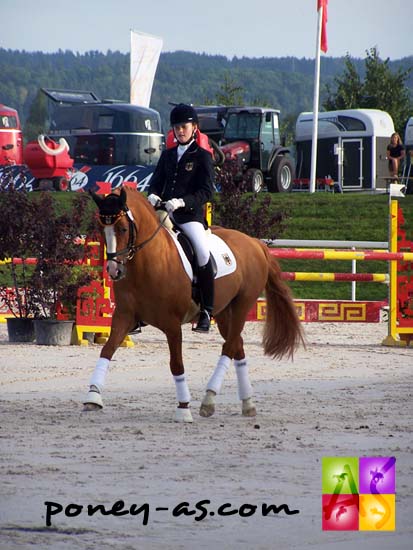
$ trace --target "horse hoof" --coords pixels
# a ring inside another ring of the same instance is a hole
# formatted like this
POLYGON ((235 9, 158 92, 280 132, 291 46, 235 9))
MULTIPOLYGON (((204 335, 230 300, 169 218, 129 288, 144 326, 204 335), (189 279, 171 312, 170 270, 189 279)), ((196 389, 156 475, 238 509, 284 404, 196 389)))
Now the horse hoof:
POLYGON ((209 390, 208 389, 203 400, 201 404, 199 413, 201 417, 211 417, 215 412, 215 393, 209 390))
POLYGON ((84 403, 83 410, 83 412, 88 412, 102 410, 102 407, 93 403, 84 403))
POLYGON ((206 404, 202 403, 200 407, 199 413, 201 417, 211 417, 215 412, 215 406, 212 404, 206 404))
POLYGON ((175 414, 174 420, 175 422, 184 423, 192 423, 193 421, 192 415, 190 409, 188 408, 177 408, 175 414))
POLYGON ((87 395, 87 397, 84 403, 84 406, 83 410, 86 411, 90 411, 99 410, 103 408, 103 403, 102 398, 100 393, 96 391, 89 391, 87 395))
POLYGON ((254 404, 253 403, 251 398, 248 398, 242 401, 242 415, 248 417, 255 417, 257 413, 256 414, 256 409, 254 404))

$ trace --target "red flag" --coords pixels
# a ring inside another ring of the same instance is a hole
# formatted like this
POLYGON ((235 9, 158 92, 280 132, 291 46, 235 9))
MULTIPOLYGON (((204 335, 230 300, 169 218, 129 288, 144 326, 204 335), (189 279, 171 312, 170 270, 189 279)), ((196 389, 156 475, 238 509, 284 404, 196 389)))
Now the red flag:
POLYGON ((318 0, 318 5, 317 10, 318 12, 322 6, 323 10, 322 17, 321 42, 321 49, 325 54, 327 51, 327 32, 326 28, 327 22, 327 8, 328 0, 318 0))

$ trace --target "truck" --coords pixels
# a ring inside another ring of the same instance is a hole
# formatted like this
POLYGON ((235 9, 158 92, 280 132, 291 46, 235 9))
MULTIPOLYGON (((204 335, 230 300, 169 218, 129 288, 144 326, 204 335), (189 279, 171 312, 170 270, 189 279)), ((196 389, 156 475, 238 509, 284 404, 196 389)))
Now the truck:
POLYGON ((235 176, 236 180, 245 184, 249 191, 260 192, 266 188, 270 192, 288 192, 292 191, 295 175, 295 168, 290 149, 284 146, 280 137, 279 110, 263 107, 239 107, 197 108, 201 131, 217 140, 227 163, 236 163, 237 169, 235 176), (218 116, 214 117, 214 111, 218 116))

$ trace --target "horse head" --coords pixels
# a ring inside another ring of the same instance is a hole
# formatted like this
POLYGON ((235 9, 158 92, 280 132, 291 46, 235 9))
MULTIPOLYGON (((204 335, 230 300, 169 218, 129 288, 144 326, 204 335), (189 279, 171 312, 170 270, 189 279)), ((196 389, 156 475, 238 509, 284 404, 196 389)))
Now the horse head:
POLYGON ((126 262, 132 258, 136 250, 135 242, 137 231, 133 215, 127 204, 127 195, 125 190, 122 186, 120 193, 115 192, 103 197, 91 191, 90 193, 99 210, 99 220, 104 232, 106 244, 107 270, 112 280, 117 281, 124 277, 126 272, 126 262))

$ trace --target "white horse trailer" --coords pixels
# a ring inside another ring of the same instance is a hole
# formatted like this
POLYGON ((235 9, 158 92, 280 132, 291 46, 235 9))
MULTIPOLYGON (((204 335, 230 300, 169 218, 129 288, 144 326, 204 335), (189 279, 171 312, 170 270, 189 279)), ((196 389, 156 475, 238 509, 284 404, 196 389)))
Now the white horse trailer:
MULTIPOLYGON (((386 188, 386 180, 389 176, 388 165, 386 158, 386 151, 391 135, 394 131, 394 125, 391 116, 383 111, 372 109, 352 109, 336 111, 320 112, 318 118, 318 139, 316 175, 317 179, 325 178, 332 179, 344 190, 377 190, 386 188)), ((302 112, 296 122, 296 172, 298 180, 310 178, 313 122, 313 112, 302 112)))

